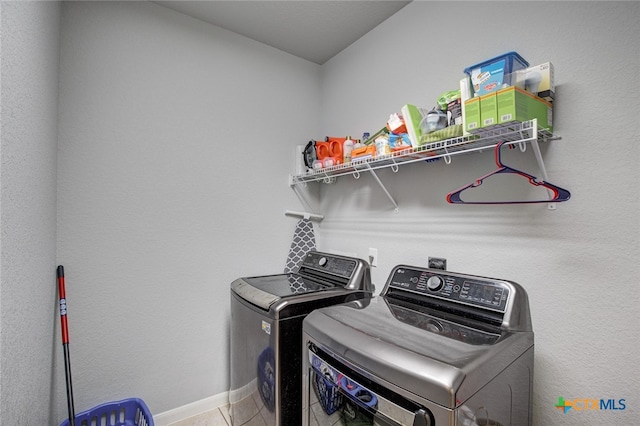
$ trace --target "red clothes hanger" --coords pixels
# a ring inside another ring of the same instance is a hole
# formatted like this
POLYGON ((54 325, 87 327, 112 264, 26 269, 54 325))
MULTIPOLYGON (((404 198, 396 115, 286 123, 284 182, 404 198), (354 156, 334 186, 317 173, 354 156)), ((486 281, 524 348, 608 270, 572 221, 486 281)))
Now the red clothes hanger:
POLYGON ((454 191, 449 193, 446 197, 447 201, 452 204, 512 204, 535 203, 546 203, 568 201, 571 195, 569 191, 545 181, 539 180, 535 177, 529 174, 505 165, 501 161, 501 156, 500 152, 502 145, 506 142, 499 142, 495 148, 495 162, 499 168, 477 179, 473 182, 454 191), (552 199, 536 200, 508 201, 464 201, 460 198, 460 194, 467 189, 477 187, 482 184, 485 179, 489 177, 501 173, 509 173, 518 175, 527 179, 531 185, 537 186, 541 186, 550 190, 553 194, 552 199))

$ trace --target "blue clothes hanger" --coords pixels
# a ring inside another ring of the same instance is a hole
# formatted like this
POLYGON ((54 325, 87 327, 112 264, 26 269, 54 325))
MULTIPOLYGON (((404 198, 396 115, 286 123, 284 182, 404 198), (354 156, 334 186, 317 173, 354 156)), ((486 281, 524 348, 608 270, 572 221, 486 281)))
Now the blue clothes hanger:
POLYGON ((569 200, 571 195, 569 191, 548 182, 540 180, 529 174, 505 165, 501 162, 501 147, 506 142, 499 142, 495 148, 495 162, 499 168, 477 179, 473 182, 449 193, 446 197, 447 201, 452 204, 513 204, 536 203, 541 203, 560 202, 569 200), (460 196, 462 192, 470 188, 475 188, 482 184, 485 179, 489 177, 501 173, 509 173, 521 176, 527 179, 531 185, 537 186, 541 186, 552 191, 553 195, 552 199, 536 200, 508 201, 463 201, 460 196))

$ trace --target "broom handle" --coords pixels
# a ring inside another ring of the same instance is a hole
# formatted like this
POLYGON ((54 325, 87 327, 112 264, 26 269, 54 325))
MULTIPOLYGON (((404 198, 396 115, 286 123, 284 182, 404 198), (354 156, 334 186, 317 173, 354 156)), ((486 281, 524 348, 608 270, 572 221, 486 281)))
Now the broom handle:
POLYGON ((67 318, 67 309, 64 274, 64 269, 62 265, 57 266, 57 277, 59 296, 59 305, 61 325, 62 339, 64 353, 67 401, 69 421, 69 426, 75 426, 75 417, 72 385, 70 360, 69 351, 69 338, 67 318))

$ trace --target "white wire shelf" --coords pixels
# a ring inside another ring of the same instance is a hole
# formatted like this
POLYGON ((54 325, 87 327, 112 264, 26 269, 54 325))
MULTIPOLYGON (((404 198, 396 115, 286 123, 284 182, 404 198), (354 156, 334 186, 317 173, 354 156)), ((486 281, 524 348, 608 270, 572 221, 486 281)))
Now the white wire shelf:
MULTIPOLYGON (((475 134, 428 143, 418 148, 411 148, 390 154, 316 170, 311 170, 302 174, 289 176, 289 183, 300 199, 310 206, 300 191, 295 189, 300 185, 305 185, 309 182, 335 183, 338 176, 351 175, 358 180, 361 172, 369 172, 375 179, 395 208, 395 213, 399 211, 398 205, 375 172, 376 169, 391 168, 394 173, 399 171, 399 165, 418 162, 432 162, 442 158, 447 164, 451 163, 452 156, 494 149, 500 142, 509 145, 518 144, 522 152, 526 151, 526 146, 529 142, 532 147, 542 175, 544 180, 548 180, 546 169, 537 143, 561 139, 546 129, 538 128, 536 119, 529 121, 484 129, 475 134)), ((548 208, 555 211, 555 203, 549 203, 548 208)))
POLYGON ((482 130, 475 134, 428 143, 418 148, 411 148, 391 154, 367 159, 316 170, 311 170, 305 173, 297 175, 290 175, 289 182, 291 186, 317 181, 328 183, 333 183, 338 176, 351 175, 358 178, 361 171, 367 172, 379 169, 390 168, 396 173, 400 165, 422 161, 427 162, 442 158, 449 164, 453 155, 470 153, 494 148, 500 142, 510 145, 519 143, 523 152, 527 143, 534 141, 547 141, 561 139, 547 130, 538 128, 536 119, 520 123, 513 123, 503 127, 482 130))

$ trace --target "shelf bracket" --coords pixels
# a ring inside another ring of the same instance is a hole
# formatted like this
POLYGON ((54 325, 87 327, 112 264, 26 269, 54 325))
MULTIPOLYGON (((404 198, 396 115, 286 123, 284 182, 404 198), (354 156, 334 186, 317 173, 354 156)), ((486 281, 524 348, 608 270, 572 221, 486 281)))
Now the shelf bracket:
POLYGON ((365 163, 369 172, 371 173, 374 178, 380 186, 388 198, 395 207, 394 212, 394 213, 398 213, 399 211, 399 206, 390 194, 371 166, 367 163, 365 163))
MULTIPOLYGON (((544 181, 549 181, 548 176, 541 153, 538 142, 538 134, 537 120, 534 120, 532 140, 531 141, 531 145, 535 155, 542 177, 544 181)), ((550 210, 556 210, 556 203, 552 202, 553 203, 548 203, 547 208, 550 210)), ((550 198, 553 198, 553 194, 551 190, 547 189, 550 198)))
POLYGON ((324 219, 324 215, 321 215, 307 212, 293 211, 289 210, 285 210, 284 214, 287 216, 291 216, 310 220, 314 220, 320 222, 324 219))
POLYGON ((291 187, 296 195, 303 206, 304 207, 306 207, 307 211, 311 212, 314 216, 317 215, 317 214, 312 207, 311 204, 304 195, 297 185, 293 184, 291 187))

